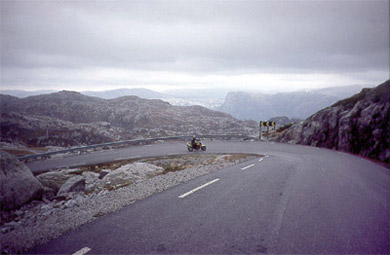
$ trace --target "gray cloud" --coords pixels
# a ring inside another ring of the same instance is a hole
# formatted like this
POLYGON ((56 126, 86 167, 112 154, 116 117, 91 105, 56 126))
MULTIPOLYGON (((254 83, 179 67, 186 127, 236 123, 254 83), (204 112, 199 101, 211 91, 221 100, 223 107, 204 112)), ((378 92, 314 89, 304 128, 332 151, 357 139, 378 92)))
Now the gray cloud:
POLYGON ((389 1, 382 1, 1 1, 1 67, 6 78, 2 78, 2 83, 10 82, 17 77, 20 70, 55 69, 60 73, 59 69, 123 68, 142 70, 156 70, 188 73, 199 72, 203 73, 224 72, 242 73, 250 72, 308 73, 312 72, 349 73, 389 70, 389 1))

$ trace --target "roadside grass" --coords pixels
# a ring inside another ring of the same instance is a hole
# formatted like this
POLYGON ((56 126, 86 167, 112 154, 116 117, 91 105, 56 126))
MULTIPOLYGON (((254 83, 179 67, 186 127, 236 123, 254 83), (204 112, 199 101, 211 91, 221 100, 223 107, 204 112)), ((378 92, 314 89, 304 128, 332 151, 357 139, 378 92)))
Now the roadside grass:
POLYGON ((19 148, 11 148, 1 147, 0 149, 6 152, 15 156, 22 156, 34 154, 39 153, 47 152, 48 150, 47 148, 43 147, 37 147, 19 148))
POLYGON ((18 149, 9 149, 3 148, 5 149, 1 149, 4 151, 15 156, 23 156, 33 154, 31 151, 18 149))

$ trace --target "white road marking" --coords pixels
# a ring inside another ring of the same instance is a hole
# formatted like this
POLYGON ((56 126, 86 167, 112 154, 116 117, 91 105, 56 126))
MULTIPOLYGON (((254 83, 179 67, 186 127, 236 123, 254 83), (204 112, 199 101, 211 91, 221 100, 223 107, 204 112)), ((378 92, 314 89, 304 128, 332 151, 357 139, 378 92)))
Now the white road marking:
POLYGON ((92 249, 88 247, 85 247, 80 250, 72 254, 73 255, 83 255, 87 253, 92 249))
POLYGON ((259 161, 259 162, 263 161, 264 158, 260 158, 259 161))
POLYGON ((249 165, 245 167, 241 168, 241 170, 245 170, 254 166, 254 164, 250 164, 252 165, 249 165))
POLYGON ((198 191, 203 188, 205 188, 207 186, 220 180, 221 179, 216 178, 218 179, 214 179, 214 180, 200 186, 194 189, 179 196, 178 198, 183 198, 196 192, 197 191, 198 191))

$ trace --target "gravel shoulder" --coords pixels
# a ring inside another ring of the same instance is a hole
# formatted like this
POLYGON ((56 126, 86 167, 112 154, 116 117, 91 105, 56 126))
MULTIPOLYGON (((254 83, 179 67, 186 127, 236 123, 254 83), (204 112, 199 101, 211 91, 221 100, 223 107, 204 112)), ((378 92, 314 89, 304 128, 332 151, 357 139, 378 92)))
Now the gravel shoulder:
POLYGON ((256 155, 212 155, 206 154, 202 156, 190 158, 186 157, 170 157, 146 160, 146 164, 152 164, 164 170, 158 174, 149 176, 146 178, 126 186, 115 189, 106 189, 95 192, 74 192, 69 194, 61 200, 56 200, 52 201, 45 199, 42 201, 34 201, 13 212, 13 220, 1 225, 1 251, 3 254, 12 253, 23 253, 36 246, 44 243, 59 236, 65 232, 69 231, 128 205, 132 204, 147 197, 186 182, 199 176, 256 158, 256 155))

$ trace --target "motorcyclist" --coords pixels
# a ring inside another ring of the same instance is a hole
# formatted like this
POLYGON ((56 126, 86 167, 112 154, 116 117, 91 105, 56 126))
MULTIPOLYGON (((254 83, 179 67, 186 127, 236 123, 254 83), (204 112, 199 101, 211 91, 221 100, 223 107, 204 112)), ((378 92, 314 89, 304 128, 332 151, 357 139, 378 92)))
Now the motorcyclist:
POLYGON ((194 149, 196 147, 196 143, 197 139, 196 136, 193 136, 192 140, 191 141, 191 145, 194 149))

